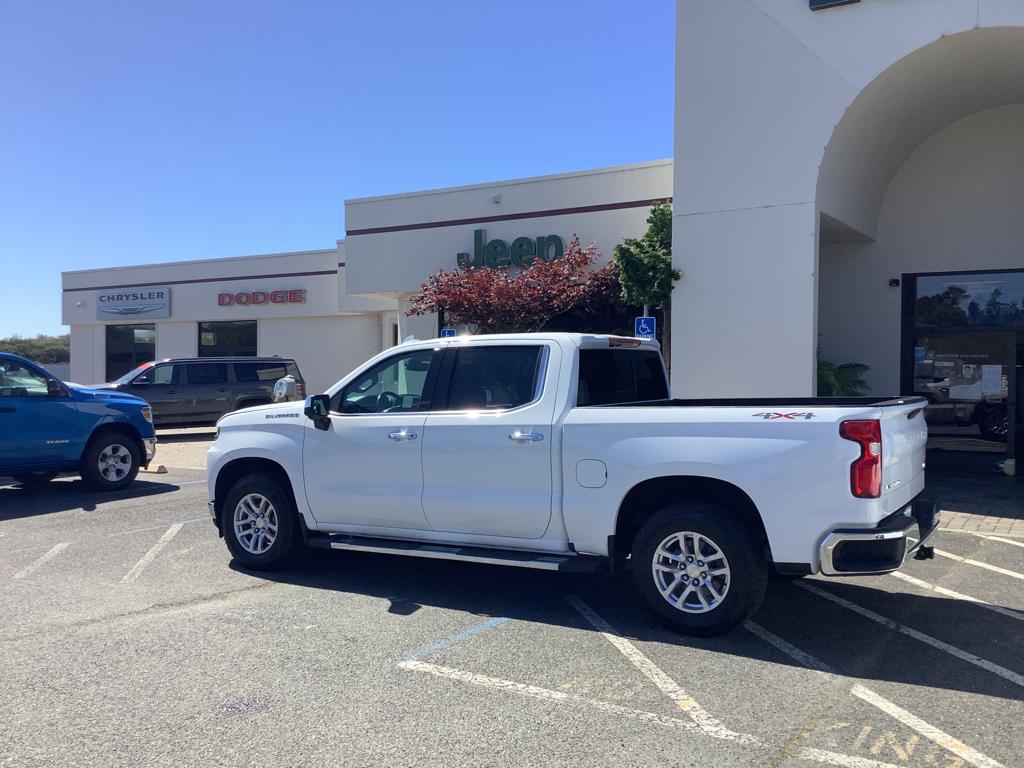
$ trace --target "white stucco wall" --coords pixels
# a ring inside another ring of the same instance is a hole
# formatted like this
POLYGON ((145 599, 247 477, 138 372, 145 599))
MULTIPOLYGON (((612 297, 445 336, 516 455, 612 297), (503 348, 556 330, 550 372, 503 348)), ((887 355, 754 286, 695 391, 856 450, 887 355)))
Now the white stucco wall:
POLYGON ((344 290, 344 243, 337 248, 292 253, 65 272, 62 276, 63 322, 71 326, 71 379, 80 383, 97 383, 106 379, 105 352, 105 326, 113 324, 154 323, 156 327, 155 359, 197 356, 199 321, 258 320, 257 341, 259 354, 276 354, 298 358, 303 372, 312 371, 312 382, 324 388, 353 366, 381 349, 380 311, 393 311, 398 304, 391 298, 348 296, 344 290), (170 318, 127 317, 118 321, 98 321, 96 313, 96 291, 114 286, 167 286, 170 290, 170 318), (217 302, 219 293, 286 290, 305 290, 305 302, 223 307, 217 302))
MULTIPOLYGON (((805 0, 677 0, 676 127, 674 182, 674 260, 685 276, 673 294, 673 361, 688 360, 685 370, 674 362, 673 393, 677 396, 810 395, 815 386, 817 242, 819 166, 837 125, 862 91, 908 54, 945 37, 979 27, 1024 26, 1024 4, 996 0, 906 0, 862 3, 811 13, 805 0), (728 323, 715 320, 728 307, 728 323)), ((992 81, 1001 86, 987 91, 984 106, 1009 98, 1019 46, 1003 46, 996 66, 979 66, 974 88, 992 81)), ((971 41, 963 50, 952 45, 949 56, 929 57, 905 82, 937 81, 957 71, 942 69, 959 55, 984 65, 986 44, 971 41)), ((917 127, 920 137, 907 133, 904 155, 948 118, 964 116, 955 110, 939 111, 917 127)), ((827 212, 867 229, 864 200, 858 200, 860 216, 848 210, 827 212)), ((897 152, 880 165, 882 174, 895 172, 901 159, 897 152)), ((936 88, 936 100, 953 99, 958 90, 936 88)), ((885 141, 887 132, 869 124, 863 127, 885 141)), ((907 118, 897 97, 895 118, 907 118)), ((832 195, 827 204, 839 207, 842 196, 832 195)), ((886 332, 898 338, 898 322, 886 332)), ((871 159, 853 156, 851 166, 871 159)), ((966 100, 957 108, 971 110, 966 100)))
POLYGON ((296 358, 310 394, 322 392, 356 367, 380 351, 380 316, 375 314, 291 319, 275 319, 262 321, 259 326, 258 351, 260 355, 278 355, 296 358))
POLYGON ((947 270, 1024 268, 1024 103, 987 110, 962 119, 931 136, 912 153, 889 184, 879 217, 876 242, 823 245, 821 250, 820 305, 821 346, 825 357, 835 362, 860 361, 873 367, 868 379, 875 394, 899 393, 901 289, 888 287, 888 280, 904 273, 947 270))
POLYGON ((172 357, 190 357, 198 355, 198 323, 194 321, 162 321, 157 325, 156 346, 156 359, 162 359, 172 357))
MULTIPOLYGON (((556 234, 566 242, 576 233, 584 246, 594 242, 605 259, 610 258, 613 248, 624 237, 639 237, 646 229, 647 206, 535 216, 531 213, 672 197, 672 160, 659 161, 559 175, 347 201, 345 211, 347 235, 345 242, 346 277, 348 294, 386 294, 404 297, 418 290, 426 278, 440 269, 455 270, 458 252, 473 253, 474 229, 484 229, 488 239, 499 238, 509 243, 516 238, 556 234), (361 234, 360 230, 415 225, 415 229, 361 234), (454 221, 466 222, 441 226, 421 226, 454 221), (499 221, 484 221, 492 217, 512 217, 499 221)), ((421 325, 414 319, 407 322, 410 329, 421 325)))

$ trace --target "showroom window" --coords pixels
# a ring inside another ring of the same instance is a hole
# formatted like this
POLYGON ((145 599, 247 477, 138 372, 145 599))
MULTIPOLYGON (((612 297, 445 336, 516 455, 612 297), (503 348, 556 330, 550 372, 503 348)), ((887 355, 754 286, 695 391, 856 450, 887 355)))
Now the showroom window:
POLYGON ((142 364, 155 360, 155 347, 156 331, 155 324, 142 324, 138 325, 106 325, 106 381, 113 381, 142 364))
POLYGON ((223 322, 199 322, 199 341, 198 348, 200 357, 233 356, 257 356, 257 321, 227 321, 223 322))
POLYGON ((1012 458, 1024 432, 1024 413, 1019 396, 1024 348, 1024 270, 1005 270, 903 275, 903 345, 902 390, 928 399, 929 447, 980 454, 1008 453, 1012 458))

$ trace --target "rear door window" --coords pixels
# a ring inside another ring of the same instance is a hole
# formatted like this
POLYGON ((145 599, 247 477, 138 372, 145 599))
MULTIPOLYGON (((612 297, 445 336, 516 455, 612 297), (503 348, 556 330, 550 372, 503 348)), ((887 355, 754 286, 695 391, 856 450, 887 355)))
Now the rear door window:
POLYGON ((188 383, 192 385, 203 385, 222 384, 227 382, 227 363, 195 363, 187 366, 188 376, 188 383))
POLYGON ((580 369, 577 402, 577 406, 600 405, 666 399, 668 395, 667 382, 659 353, 653 350, 607 349, 581 349, 579 353, 580 369))
POLYGON ((297 367, 293 363, 287 364, 283 361, 279 362, 249 362, 233 364, 236 382, 244 383, 275 382, 290 372, 294 377, 297 371, 297 367))
POLYGON ((543 346, 482 346, 454 349, 454 357, 445 410, 451 411, 474 410, 503 410, 526 405, 539 397, 538 386, 543 346))

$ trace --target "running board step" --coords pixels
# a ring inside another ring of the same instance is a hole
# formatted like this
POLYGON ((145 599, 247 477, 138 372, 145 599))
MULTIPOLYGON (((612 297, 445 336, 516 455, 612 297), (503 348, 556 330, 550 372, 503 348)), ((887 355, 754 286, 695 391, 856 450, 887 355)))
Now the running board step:
POLYGON ((466 546, 458 546, 400 540, 332 534, 327 535, 311 533, 308 538, 308 545, 324 549, 356 551, 510 566, 567 573, 595 573, 601 571, 604 565, 604 557, 569 554, 558 554, 466 546))

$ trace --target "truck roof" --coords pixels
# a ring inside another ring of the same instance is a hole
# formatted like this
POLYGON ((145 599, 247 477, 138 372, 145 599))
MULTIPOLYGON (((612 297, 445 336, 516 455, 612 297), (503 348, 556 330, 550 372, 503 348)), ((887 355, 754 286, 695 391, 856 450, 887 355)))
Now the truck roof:
POLYGON ((408 339, 402 344, 415 344, 442 341, 458 342, 487 341, 520 341, 535 340, 562 341, 577 347, 642 347, 656 350, 660 349, 660 344, 654 340, 619 335, 558 332, 542 332, 495 334, 461 334, 454 337, 439 337, 431 339, 408 339))

